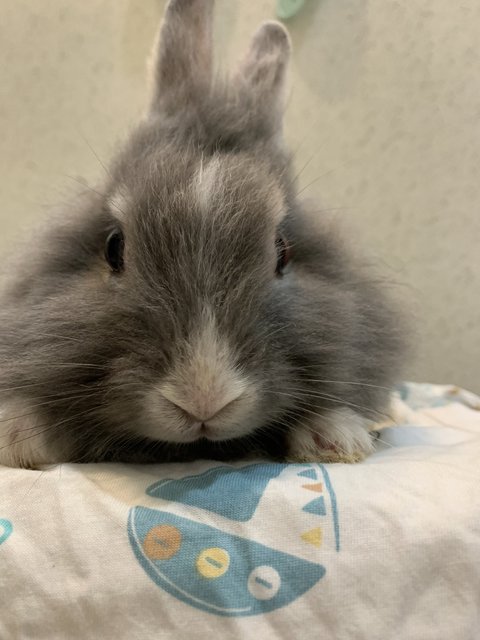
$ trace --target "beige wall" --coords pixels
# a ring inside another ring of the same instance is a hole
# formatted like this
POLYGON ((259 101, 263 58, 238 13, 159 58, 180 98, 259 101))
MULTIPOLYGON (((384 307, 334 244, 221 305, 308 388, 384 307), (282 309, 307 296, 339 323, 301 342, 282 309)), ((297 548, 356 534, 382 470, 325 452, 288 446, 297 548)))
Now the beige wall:
MULTIPOLYGON (((409 372, 411 378, 440 382, 453 382, 480 392, 480 4, 475 0, 308 0, 301 14, 289 23, 295 50, 291 78, 292 87, 287 116, 287 134, 295 149, 299 169, 307 163, 299 179, 309 197, 320 197, 324 206, 362 230, 362 241, 387 266, 392 280, 404 282, 403 295, 414 304, 419 326, 419 357, 409 372)), ((0 181, 2 198, 0 252, 20 230, 38 217, 50 203, 62 201, 75 186, 74 177, 83 176, 92 183, 103 170, 94 154, 106 161, 114 145, 141 111, 144 100, 144 61, 165 2, 154 0, 0 0, 0 181)), ((217 0, 218 47, 223 58, 234 59, 259 21, 274 16, 274 0, 217 0)))

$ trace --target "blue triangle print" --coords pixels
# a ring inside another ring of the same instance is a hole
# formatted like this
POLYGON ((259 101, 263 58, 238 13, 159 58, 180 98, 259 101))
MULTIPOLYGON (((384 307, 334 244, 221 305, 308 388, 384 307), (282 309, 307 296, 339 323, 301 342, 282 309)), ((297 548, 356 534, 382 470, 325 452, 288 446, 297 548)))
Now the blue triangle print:
POLYGON ((317 475, 315 470, 313 469, 308 469, 306 470, 301 472, 297 474, 297 476, 312 479, 317 479, 317 475))
POLYGON ((164 479, 153 484, 147 490, 147 495, 165 500, 174 501, 186 505, 201 508, 221 515, 229 519, 246 522, 252 517, 269 482, 278 476, 289 465, 280 463, 256 463, 239 468, 224 466, 214 467, 198 475, 188 476, 178 479, 164 479))
POLYGON ((303 511, 317 515, 322 515, 322 516, 326 515, 326 509, 324 496, 317 498, 310 502, 304 507, 303 506, 303 511))

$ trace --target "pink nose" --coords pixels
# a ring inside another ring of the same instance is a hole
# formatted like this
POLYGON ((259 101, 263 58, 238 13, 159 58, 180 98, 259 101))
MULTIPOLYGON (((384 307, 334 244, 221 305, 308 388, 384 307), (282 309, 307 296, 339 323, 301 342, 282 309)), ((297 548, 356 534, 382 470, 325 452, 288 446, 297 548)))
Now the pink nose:
POLYGON ((206 403, 201 407, 194 407, 190 405, 187 400, 184 401, 175 396, 175 399, 170 398, 163 390, 162 395, 182 413, 186 415, 193 422, 202 424, 212 419, 238 399, 242 395, 242 391, 235 397, 229 397, 225 403, 217 399, 216 402, 206 403))
POLYGON ((185 409, 177 403, 172 403, 179 411, 187 416, 192 422, 196 423, 203 424, 214 417, 221 409, 213 414, 209 414, 202 412, 201 415, 195 415, 191 413, 185 409))

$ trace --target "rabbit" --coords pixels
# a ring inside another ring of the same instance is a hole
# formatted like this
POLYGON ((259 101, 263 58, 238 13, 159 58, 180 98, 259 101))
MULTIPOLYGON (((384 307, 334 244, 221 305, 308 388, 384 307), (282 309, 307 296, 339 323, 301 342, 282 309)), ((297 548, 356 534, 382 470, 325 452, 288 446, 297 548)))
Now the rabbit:
POLYGON ((150 62, 150 103, 143 118, 108 168, 108 174, 96 189, 87 189, 27 243, 5 270, 0 298, 0 464, 30 468, 62 462, 161 462, 200 459, 231 460, 255 455, 295 462, 356 462, 373 452, 371 429, 388 411, 390 391, 401 371, 405 347, 403 324, 391 300, 368 273, 335 226, 318 209, 298 200, 290 153, 282 135, 287 66, 291 47, 286 28, 273 20, 260 25, 245 56, 231 76, 221 79, 212 69, 212 0, 169 0, 150 62))

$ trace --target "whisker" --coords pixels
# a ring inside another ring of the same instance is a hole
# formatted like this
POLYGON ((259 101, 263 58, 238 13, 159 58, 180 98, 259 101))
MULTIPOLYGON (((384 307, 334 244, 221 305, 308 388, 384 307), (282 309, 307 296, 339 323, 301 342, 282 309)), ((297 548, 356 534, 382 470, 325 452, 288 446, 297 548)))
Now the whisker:
MULTIPOLYGON (((80 394, 72 396, 58 398, 55 400, 39 403, 30 407, 30 408, 35 409, 39 407, 46 406, 50 406, 58 404, 62 402, 67 402, 78 399, 82 400, 98 395, 95 393, 90 394, 80 394)), ((30 412, 1 419, 0 422, 1 423, 9 422, 15 420, 25 417, 36 415, 36 411, 30 411, 30 412)), ((21 431, 33 429, 36 427, 31 427, 20 430, 21 431)), ((9 434, 0 434, 0 438, 9 434)))
POLYGON ((376 441, 374 442, 378 442, 388 447, 392 448, 396 448, 395 445, 392 444, 383 439, 378 436, 376 436, 374 440, 376 441))
POLYGON ((0 386, 0 393, 3 392, 7 392, 21 390, 37 386, 41 386, 45 384, 44 382, 38 382, 36 383, 31 383, 24 385, 14 386, 16 387, 2 388, 0 386))
POLYGON ((66 362, 48 362, 42 361, 28 360, 29 364, 37 366, 42 366, 46 369, 53 367, 67 367, 72 368, 76 367, 83 368, 90 368, 106 370, 106 366, 92 363, 66 362))
POLYGON ((79 343, 83 342, 80 339, 74 338, 70 336, 66 336, 57 334, 40 332, 36 331, 36 336, 49 337, 57 338, 69 341, 73 341, 79 343))
POLYGON ((323 173, 310 182, 297 192, 297 197, 299 197, 303 192, 323 178, 348 165, 352 161, 345 161, 344 163, 323 173))
MULTIPOLYGON (((273 389, 265 389, 265 391, 274 394, 281 395, 302 401, 304 404, 308 402, 308 398, 320 400, 325 400, 328 402, 335 402, 350 407, 356 408, 382 417, 382 419, 388 418, 390 421, 395 422, 394 418, 388 414, 375 409, 347 401, 328 394, 324 394, 317 392, 306 392, 303 390, 297 390, 297 388, 287 388, 291 391, 298 391, 294 394, 280 391, 273 389)), ((325 410, 332 410, 331 407, 325 410)))
POLYGON ((80 136, 89 148, 90 150, 106 173, 110 178, 114 178, 113 177, 111 173, 92 146, 88 140, 83 134, 82 132, 78 131, 78 132, 80 136))
POLYGON ((67 178, 77 183, 83 187, 98 195, 103 199, 105 199, 107 195, 103 193, 90 186, 89 184, 82 180, 76 177, 69 174, 64 174, 67 178))
MULTIPOLYGON (((303 381, 311 383, 330 383, 369 387, 381 389, 393 392, 393 388, 391 387, 384 386, 371 383, 366 383, 358 381, 350 381, 330 379, 301 378, 303 381)), ((305 366, 306 367, 301 367, 297 370, 302 371, 309 367, 305 366)), ((316 368, 318 365, 311 365, 311 368, 316 368)))
MULTIPOLYGON (((99 406, 95 406, 84 412, 79 413, 59 421, 50 425, 44 429, 26 437, 20 440, 16 440, 8 445, 4 445, 0 447, 0 451, 6 448, 16 446, 30 439, 38 436, 48 432, 53 429, 57 428, 62 425, 67 424, 83 416, 98 410, 99 406)), ((45 426, 45 422, 43 425, 36 425, 37 429, 45 426)))

